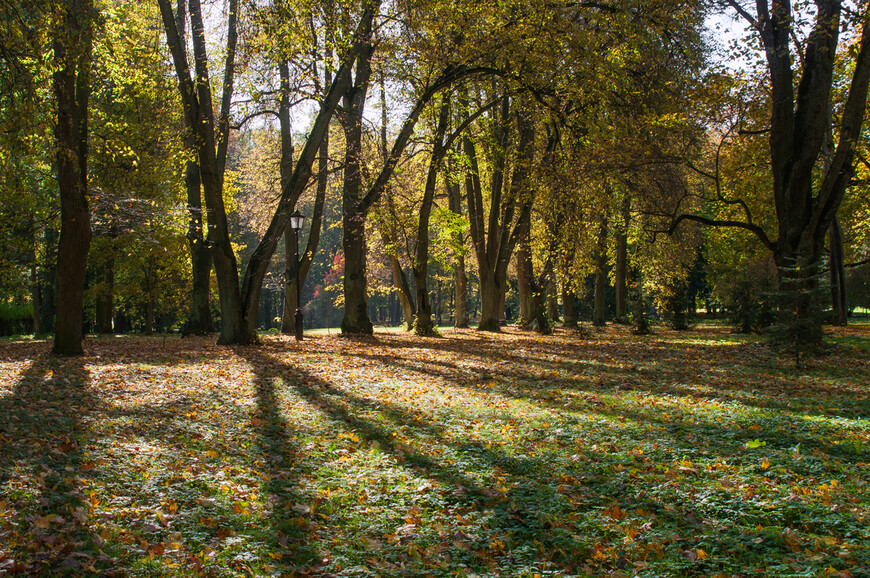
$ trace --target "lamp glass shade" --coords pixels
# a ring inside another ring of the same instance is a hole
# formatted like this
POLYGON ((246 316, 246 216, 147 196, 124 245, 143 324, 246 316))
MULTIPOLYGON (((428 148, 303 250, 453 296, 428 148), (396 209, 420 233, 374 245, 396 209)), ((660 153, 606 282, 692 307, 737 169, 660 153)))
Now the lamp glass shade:
POLYGON ((293 230, 297 232, 303 228, 303 224, 306 217, 297 210, 290 216, 290 225, 293 230))

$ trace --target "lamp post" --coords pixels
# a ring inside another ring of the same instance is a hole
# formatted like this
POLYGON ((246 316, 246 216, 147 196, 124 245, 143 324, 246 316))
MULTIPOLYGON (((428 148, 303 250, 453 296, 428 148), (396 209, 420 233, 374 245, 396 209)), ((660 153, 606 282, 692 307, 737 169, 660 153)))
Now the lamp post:
POLYGON ((305 217, 297 209, 290 217, 290 227, 294 230, 296 242, 295 244, 296 282, 296 287, 297 307, 295 313, 295 339, 300 342, 303 338, 303 314, 301 308, 301 293, 300 270, 300 262, 298 250, 299 244, 299 233, 303 227, 305 217))

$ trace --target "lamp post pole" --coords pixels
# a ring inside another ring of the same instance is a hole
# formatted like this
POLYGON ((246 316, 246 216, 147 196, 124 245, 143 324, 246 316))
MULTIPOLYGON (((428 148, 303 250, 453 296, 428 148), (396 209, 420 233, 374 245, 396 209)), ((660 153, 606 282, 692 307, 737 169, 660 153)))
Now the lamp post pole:
POLYGON ((299 245, 299 233, 303 227, 304 217, 297 209, 291 216, 291 227, 294 231, 296 241, 295 246, 296 282, 296 289, 297 307, 295 313, 295 339, 300 342, 303 338, 303 314, 301 308, 301 288, 300 265, 300 261, 298 249, 299 245))

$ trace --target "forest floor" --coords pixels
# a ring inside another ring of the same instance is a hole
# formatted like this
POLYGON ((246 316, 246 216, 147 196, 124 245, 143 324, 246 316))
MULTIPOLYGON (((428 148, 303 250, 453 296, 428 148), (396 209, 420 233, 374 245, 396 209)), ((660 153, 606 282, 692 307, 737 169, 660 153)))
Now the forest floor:
POLYGON ((0 574, 331 576, 559 576, 580 575, 703 576, 870 576, 870 325, 830 330, 830 347, 802 369, 760 340, 711 326, 639 337, 613 324, 602 331, 558 331, 547 338, 509 328, 502 335, 453 330, 434 340, 387 332, 359 340, 317 334, 300 343, 272 335, 259 347, 216 347, 213 338, 89 338, 80 358, 52 357, 47 341, 0 342, 0 574))

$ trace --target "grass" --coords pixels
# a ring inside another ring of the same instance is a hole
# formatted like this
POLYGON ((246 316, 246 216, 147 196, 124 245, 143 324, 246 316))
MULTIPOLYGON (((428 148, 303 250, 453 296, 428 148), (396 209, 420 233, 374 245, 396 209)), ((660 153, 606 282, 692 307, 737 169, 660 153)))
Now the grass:
POLYGON ((268 336, 261 347, 218 347, 209 339, 132 338, 88 340, 84 358, 51 357, 47 342, 3 342, 0 353, 0 572, 77 575, 508 576, 632 575, 647 576, 857 576, 870 574, 870 364, 866 345, 870 327, 863 325, 833 330, 829 352, 796 373, 790 357, 712 326, 639 338, 616 326, 583 334, 561 330, 547 338, 509 328, 500 336, 442 328, 443 338, 423 339, 393 331, 358 340, 309 332, 301 344, 286 336, 268 336))

